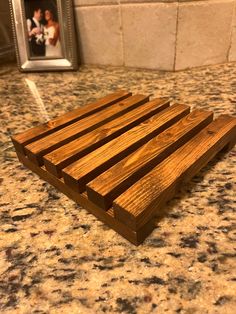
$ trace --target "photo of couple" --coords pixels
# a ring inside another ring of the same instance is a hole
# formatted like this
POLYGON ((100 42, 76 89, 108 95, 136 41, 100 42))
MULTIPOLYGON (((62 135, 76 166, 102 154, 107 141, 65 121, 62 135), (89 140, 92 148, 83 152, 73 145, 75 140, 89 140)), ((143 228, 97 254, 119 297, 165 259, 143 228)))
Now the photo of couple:
POLYGON ((57 13, 57 0, 43 0, 39 1, 31 0, 25 0, 26 22, 28 38, 29 45, 30 57, 34 57, 41 58, 39 57, 54 58, 62 58, 62 51, 60 37, 60 27, 58 22, 57 13))

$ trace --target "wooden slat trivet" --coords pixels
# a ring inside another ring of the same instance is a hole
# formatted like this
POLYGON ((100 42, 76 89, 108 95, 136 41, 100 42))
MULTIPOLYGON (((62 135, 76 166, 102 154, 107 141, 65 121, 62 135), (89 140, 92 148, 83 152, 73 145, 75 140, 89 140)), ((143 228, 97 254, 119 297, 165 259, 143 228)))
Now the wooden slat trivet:
POLYGON ((137 245, 144 241, 154 228, 153 218, 169 199, 173 197, 182 182, 189 180, 220 151, 226 147, 231 148, 236 142, 236 118, 224 115, 213 121, 213 113, 205 110, 195 110, 190 113, 190 107, 183 105, 173 105, 169 107, 169 100, 165 98, 149 101, 149 97, 141 95, 133 95, 125 91, 118 91, 91 104, 84 106, 55 119, 13 137, 12 139, 19 160, 27 167, 85 208, 131 242, 137 245))

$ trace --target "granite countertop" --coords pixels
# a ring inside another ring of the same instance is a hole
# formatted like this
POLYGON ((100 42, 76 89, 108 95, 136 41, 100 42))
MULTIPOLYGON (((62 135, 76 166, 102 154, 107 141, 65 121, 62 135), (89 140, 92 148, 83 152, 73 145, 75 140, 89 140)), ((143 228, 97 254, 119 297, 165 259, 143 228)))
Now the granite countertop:
POLYGON ((121 88, 154 96, 169 96, 175 102, 191 105, 192 108, 203 108, 213 110, 216 116, 222 113, 236 115, 236 63, 172 73, 108 67, 81 67, 78 72, 62 73, 20 74, 14 65, 0 66, 0 94, 1 98, 0 117, 1 129, 0 142, 1 148, 0 191, 0 313, 132 313, 202 313, 235 313, 236 297, 236 148, 225 154, 220 154, 188 184, 184 186, 176 196, 167 206, 168 214, 156 223, 157 227, 141 246, 136 247, 99 221, 94 217, 22 165, 18 161, 9 136, 46 121, 47 116, 51 118, 121 88), (45 109, 37 106, 25 82, 26 78, 34 80, 45 105, 45 109))

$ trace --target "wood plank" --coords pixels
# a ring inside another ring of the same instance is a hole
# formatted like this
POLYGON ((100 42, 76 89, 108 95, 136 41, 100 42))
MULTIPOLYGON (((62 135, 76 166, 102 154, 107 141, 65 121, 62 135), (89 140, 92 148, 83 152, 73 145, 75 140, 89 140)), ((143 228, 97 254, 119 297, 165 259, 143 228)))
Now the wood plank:
POLYGON ((155 227, 153 221, 146 224, 138 231, 134 231, 121 222, 115 219, 113 209, 111 209, 108 211, 104 211, 88 200, 86 194, 81 194, 77 193, 64 184, 63 180, 57 178, 53 175, 46 171, 45 167, 39 167, 30 161, 25 155, 20 153, 21 152, 16 151, 19 161, 25 165, 29 169, 35 173, 41 178, 56 188, 78 204, 83 207, 96 217, 125 238, 129 241, 135 245, 138 245, 144 241, 146 237, 150 234, 155 227))
POLYGON ((134 95, 122 101, 112 105, 99 112, 89 116, 66 127, 55 132, 29 144, 25 147, 25 151, 30 160, 34 162, 39 166, 43 164, 43 155, 44 155, 65 144, 91 131, 121 115, 141 105, 149 100, 149 97, 142 95, 134 95))
POLYGON ((222 115, 190 140, 161 163, 117 198, 113 203, 114 212, 117 219, 125 223, 134 230, 137 230, 152 218, 170 198, 172 198, 182 182, 188 181, 220 151, 227 145, 233 145, 236 141, 236 118, 225 115, 222 115))
POLYGON ((80 120, 86 117, 112 105, 117 102, 129 97, 133 94, 124 90, 119 90, 100 99, 94 102, 78 108, 72 111, 68 112, 45 123, 30 129, 14 136, 12 136, 12 141, 14 145, 16 150, 24 154, 24 146, 28 145, 34 141, 39 139, 60 129, 72 123, 80 120))
POLYGON ((71 163, 75 161, 101 146, 135 126, 149 118, 153 115, 168 107, 169 105, 169 101, 166 97, 161 99, 155 99, 151 101, 146 103, 139 107, 107 123, 95 130, 76 139, 44 156, 43 159, 44 164, 47 170, 56 176, 61 178, 61 169, 67 166, 71 163))
POLYGON ((86 188, 89 199, 94 203, 106 211, 111 206, 114 199, 116 198, 146 174, 158 164, 210 123, 213 119, 213 113, 201 110, 196 110, 191 113, 152 139, 134 152, 94 179, 93 181, 89 182, 86 188))
POLYGON ((80 192, 84 191, 87 183, 116 163, 134 151, 142 145, 180 119, 184 116, 188 114, 190 110, 189 106, 183 105, 174 105, 153 116, 141 124, 135 127, 116 138, 82 158, 62 170, 62 174, 66 183, 73 189, 80 192))

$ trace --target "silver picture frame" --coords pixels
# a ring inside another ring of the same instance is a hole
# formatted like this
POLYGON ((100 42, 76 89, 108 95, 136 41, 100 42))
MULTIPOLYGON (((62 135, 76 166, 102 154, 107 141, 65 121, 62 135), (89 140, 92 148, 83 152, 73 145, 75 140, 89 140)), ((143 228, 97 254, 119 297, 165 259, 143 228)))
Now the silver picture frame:
MULTIPOLYGON (((72 0, 54 0, 57 6, 58 25, 60 26, 60 34, 61 56, 56 58, 43 56, 37 57, 33 57, 30 55, 29 42, 27 27, 27 20, 25 4, 28 0, 9 0, 10 9, 16 55, 18 67, 20 71, 24 72, 47 71, 74 70, 78 69, 78 63, 76 41, 72 0)), ((46 0, 42 0, 45 4, 46 0)), ((49 3, 53 0, 48 0, 49 3)))

